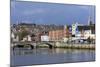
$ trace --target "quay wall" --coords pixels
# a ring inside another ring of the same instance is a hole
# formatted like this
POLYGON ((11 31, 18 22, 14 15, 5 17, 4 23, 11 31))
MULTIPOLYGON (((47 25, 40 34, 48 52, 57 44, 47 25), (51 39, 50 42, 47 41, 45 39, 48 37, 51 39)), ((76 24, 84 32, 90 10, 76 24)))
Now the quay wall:
MULTIPOLYGON (((80 49, 95 49, 95 44, 71 44, 58 42, 54 42, 56 43, 49 43, 51 44, 53 48, 67 48, 80 49)), ((32 45, 38 48, 41 48, 39 47, 44 48, 50 47, 44 43, 34 44, 36 43, 29 43, 32 45)), ((11 44, 11 47, 15 46, 16 44, 17 46, 17 43, 13 44, 11 44)), ((18 43, 18 44, 22 44, 23 43, 18 43)), ((22 42, 25 44, 27 43, 22 42)))
POLYGON ((83 49, 95 49, 95 44, 63 44, 59 45, 61 44, 56 44, 55 47, 60 48, 70 48, 83 49))
MULTIPOLYGON (((73 44, 61 43, 56 43, 52 45, 54 48, 67 48, 80 49, 95 49, 95 44, 73 44)), ((45 44, 40 44, 42 45, 38 45, 37 47, 42 47, 40 48, 44 47, 42 48, 47 47, 49 46, 45 44)))

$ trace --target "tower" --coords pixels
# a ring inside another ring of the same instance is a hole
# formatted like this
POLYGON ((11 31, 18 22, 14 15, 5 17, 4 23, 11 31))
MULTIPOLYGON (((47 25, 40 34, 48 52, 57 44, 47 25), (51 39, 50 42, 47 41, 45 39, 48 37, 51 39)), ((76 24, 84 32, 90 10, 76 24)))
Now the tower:
POLYGON ((75 35, 76 34, 76 30, 77 26, 74 22, 72 25, 72 35, 75 35))
POLYGON ((91 15, 90 17, 89 15, 88 21, 88 25, 92 25, 93 24, 92 19, 91 15))

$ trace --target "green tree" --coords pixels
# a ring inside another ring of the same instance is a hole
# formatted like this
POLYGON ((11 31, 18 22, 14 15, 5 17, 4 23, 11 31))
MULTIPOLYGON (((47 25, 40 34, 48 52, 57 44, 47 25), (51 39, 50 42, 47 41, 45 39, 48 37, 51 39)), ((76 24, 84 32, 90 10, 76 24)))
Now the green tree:
POLYGON ((29 32, 25 30, 20 31, 22 32, 18 32, 19 40, 20 41, 26 36, 30 33, 29 32))

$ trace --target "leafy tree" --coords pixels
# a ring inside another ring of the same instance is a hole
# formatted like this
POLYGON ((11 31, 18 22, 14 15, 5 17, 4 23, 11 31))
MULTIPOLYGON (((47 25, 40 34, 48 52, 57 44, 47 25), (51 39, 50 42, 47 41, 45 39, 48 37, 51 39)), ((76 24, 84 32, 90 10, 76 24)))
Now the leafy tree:
POLYGON ((23 31, 19 32, 18 31, 19 41, 23 39, 23 38, 29 34, 29 32, 25 30, 21 30, 23 31))

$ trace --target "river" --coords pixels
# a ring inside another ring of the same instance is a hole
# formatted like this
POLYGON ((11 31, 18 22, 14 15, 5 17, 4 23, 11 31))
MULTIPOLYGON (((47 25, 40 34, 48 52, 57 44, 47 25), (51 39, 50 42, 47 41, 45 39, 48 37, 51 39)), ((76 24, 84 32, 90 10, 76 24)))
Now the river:
POLYGON ((13 51, 11 49, 11 59, 10 57, 11 61, 11 66, 18 66, 33 65, 48 64, 61 63, 69 63, 80 62, 95 61, 95 51, 94 50, 90 50, 84 49, 86 50, 82 49, 71 49, 57 48, 52 49, 46 48, 39 48, 31 50, 23 49, 19 49, 21 50, 17 49, 13 51))

